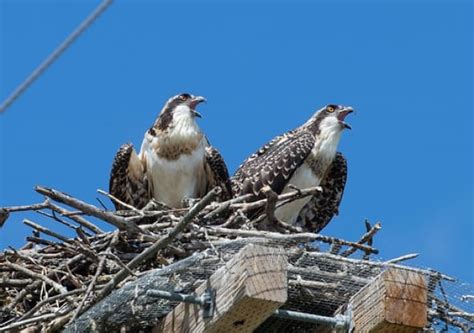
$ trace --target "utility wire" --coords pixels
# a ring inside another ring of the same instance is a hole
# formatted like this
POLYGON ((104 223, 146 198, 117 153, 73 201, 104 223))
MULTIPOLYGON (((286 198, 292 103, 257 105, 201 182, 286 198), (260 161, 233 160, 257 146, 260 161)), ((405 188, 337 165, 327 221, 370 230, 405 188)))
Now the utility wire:
POLYGON ((113 0, 105 0, 70 34, 37 68, 36 68, 5 100, 0 106, 0 113, 4 112, 38 77, 56 60, 60 57, 65 50, 99 17, 108 7, 112 4, 113 0))

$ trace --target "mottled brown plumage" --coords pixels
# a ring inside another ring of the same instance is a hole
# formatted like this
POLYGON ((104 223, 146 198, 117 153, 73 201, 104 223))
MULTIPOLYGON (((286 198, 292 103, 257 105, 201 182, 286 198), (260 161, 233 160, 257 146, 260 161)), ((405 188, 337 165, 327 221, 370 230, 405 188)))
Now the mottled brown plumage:
MULTIPOLYGON (((109 187, 109 193, 121 201, 137 208, 142 208, 148 203, 150 199, 148 187, 148 182, 144 170, 144 165, 139 159, 135 152, 133 145, 128 143, 120 147, 114 159, 110 176, 109 187)), ((115 207, 117 210, 126 209, 124 206, 114 202, 115 207)))
POLYGON ((223 158, 217 149, 211 146, 207 146, 205 154, 206 166, 206 172, 208 175, 208 183, 207 192, 218 185, 222 190, 222 192, 220 196, 222 200, 229 200, 232 196, 232 189, 228 171, 227 167, 223 158))
MULTIPOLYGON (((251 193, 255 196, 254 200, 264 197, 262 190, 267 184, 277 195, 291 190, 291 185, 301 188, 319 185, 323 187, 323 193, 318 193, 311 198, 301 199, 277 208, 275 216, 287 223, 301 227, 305 230, 317 232, 325 226, 336 213, 341 200, 347 173, 347 165, 341 153, 336 154, 336 150, 342 130, 350 127, 344 121, 345 116, 353 109, 337 105, 329 105, 314 114, 306 123, 296 129, 274 138, 249 157, 238 169, 232 179, 233 192, 235 196, 251 193)), ((251 218, 262 211, 254 211, 249 214, 251 218)))
POLYGON ((322 188, 322 192, 318 192, 312 196, 311 200, 307 203, 300 212, 296 222, 297 225, 301 225, 306 229, 316 233, 320 232, 330 221, 334 215, 338 215, 339 211, 339 206, 342 199, 347 177, 347 162, 342 153, 338 152, 327 173, 320 185, 322 188))
MULTIPOLYGON (((195 121, 201 115, 194 109, 198 104, 205 101, 203 97, 186 94, 180 94, 169 99, 166 103, 153 125, 145 134, 138 156, 130 143, 122 146, 115 158, 111 173, 110 186, 110 193, 123 202, 139 208, 143 207, 151 199, 155 199, 172 208, 180 208, 187 199, 194 199, 202 197, 213 187, 218 186, 222 188, 222 199, 226 199, 232 196, 228 172, 224 160, 217 150, 211 146, 195 121)), ((120 205, 115 205, 117 209, 124 208, 120 205)))
POLYGON ((234 176, 234 186, 235 193, 240 193, 244 194, 251 193, 258 197, 262 197, 261 189, 266 185, 270 186, 275 193, 281 193, 284 187, 295 171, 304 162, 311 150, 314 144, 314 136, 307 132, 298 131, 300 132, 290 132, 276 138, 253 154, 247 161, 243 163, 234 176))

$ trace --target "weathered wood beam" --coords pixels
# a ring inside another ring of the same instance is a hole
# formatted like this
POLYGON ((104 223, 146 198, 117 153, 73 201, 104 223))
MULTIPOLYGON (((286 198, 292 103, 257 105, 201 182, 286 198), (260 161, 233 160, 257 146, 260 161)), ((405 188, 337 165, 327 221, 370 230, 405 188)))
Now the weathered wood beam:
POLYGON ((186 303, 181 303, 171 312, 166 316, 159 326, 155 327, 153 333, 164 332, 241 332, 251 332, 269 317, 277 309, 287 301, 287 259, 282 250, 250 244, 245 247, 232 259, 225 265, 219 269, 195 291, 197 295, 201 295, 209 288, 216 290, 215 312, 212 318, 203 319, 203 309, 198 305, 186 303))
MULTIPOLYGON (((373 333, 386 332, 418 332, 424 328, 427 323, 427 284, 425 280, 425 276, 421 273, 395 268, 390 268, 382 273, 352 297, 348 303, 352 313, 354 332, 369 332, 373 333)), ((342 308, 336 312, 343 313, 342 308)))

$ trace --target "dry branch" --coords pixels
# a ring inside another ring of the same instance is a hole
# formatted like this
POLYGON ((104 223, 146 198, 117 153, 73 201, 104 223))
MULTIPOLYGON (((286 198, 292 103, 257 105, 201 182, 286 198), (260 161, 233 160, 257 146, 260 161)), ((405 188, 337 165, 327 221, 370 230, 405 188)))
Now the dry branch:
POLYGON ((355 248, 367 252, 377 254, 378 250, 370 246, 362 244, 347 241, 314 233, 306 233, 284 234, 274 232, 251 230, 245 230, 231 229, 216 227, 212 227, 208 229, 208 234, 223 235, 245 237, 260 237, 278 241, 278 240, 285 241, 291 241, 299 243, 304 243, 316 241, 320 241, 325 243, 332 244, 337 243, 355 248))
MULTIPOLYGON (((360 244, 368 243, 370 246, 374 236, 381 228, 381 224, 378 222, 372 227, 368 230, 366 234, 365 233, 357 243, 360 244)), ((341 255, 342 256, 346 257, 352 255, 356 250, 355 246, 344 251, 341 255)), ((370 254, 372 252, 366 251, 366 254, 370 254)))
POLYGON ((115 275, 112 279, 103 289, 97 297, 97 300, 100 300, 111 292, 114 287, 128 276, 130 271, 134 269, 144 261, 148 260, 157 255, 158 250, 163 248, 170 244, 173 239, 186 228, 186 227, 199 212, 212 201, 215 199, 220 189, 214 188, 201 200, 193 207, 189 211, 175 227, 164 237, 160 239, 134 259, 123 269, 115 275))
POLYGON ((8 267, 36 280, 41 280, 46 283, 53 287, 55 290, 61 294, 63 294, 67 292, 67 290, 61 285, 47 277, 42 274, 37 273, 32 271, 25 267, 7 261, 3 264, 8 267))
MULTIPOLYGON (((25 219, 25 224, 33 228, 33 235, 26 238, 29 243, 17 250, 0 252, 0 293, 3 299, 0 311, 0 331, 24 328, 41 331, 66 329, 66 332, 90 331, 92 322, 99 323, 104 330, 115 331, 122 329, 122 324, 131 329, 141 329, 140 323, 148 322, 152 324, 171 310, 175 304, 168 302, 150 305, 146 293, 147 288, 174 290, 178 287, 191 290, 196 287, 180 277, 195 274, 209 276, 216 269, 232 258, 234 250, 249 244, 283 247, 292 263, 288 269, 288 287, 317 303, 328 297, 333 301, 342 302, 348 297, 344 291, 347 285, 360 287, 372 280, 366 276, 359 276, 353 268, 363 266, 376 271, 389 267, 402 267, 394 263, 414 257, 409 255, 378 263, 366 260, 356 260, 319 252, 318 247, 308 244, 315 241, 331 244, 331 251, 336 253, 345 246, 344 256, 358 252, 366 254, 379 253, 372 245, 372 239, 381 226, 376 224, 356 242, 313 233, 302 233, 276 220, 274 213, 275 208, 321 190, 317 187, 293 191, 279 195, 271 193, 264 199, 252 202, 253 196, 245 195, 222 202, 214 202, 219 190, 214 188, 192 208, 173 209, 152 201, 145 209, 111 212, 89 204, 57 190, 37 186, 36 191, 47 197, 43 202, 31 205, 0 208, 0 226, 12 213, 26 211, 38 212, 51 221, 67 225, 71 234, 59 233, 52 227, 48 228, 25 219), (259 207, 262 214, 256 218, 262 220, 266 217, 275 222, 285 233, 255 230, 245 214, 259 207), (318 258, 337 262, 337 269, 318 266, 297 267, 296 262, 303 257, 318 258), (117 227, 116 231, 107 233, 85 218, 86 214, 117 227), (44 234, 56 240, 44 239, 44 234)), ((450 315, 465 318, 465 313, 455 308, 445 308, 450 315)))
POLYGON ((35 189, 37 192, 50 198, 56 201, 70 206, 81 211, 85 214, 93 216, 111 224, 115 226, 121 230, 125 230, 131 233, 140 233, 141 231, 134 222, 118 216, 110 212, 103 211, 92 205, 88 204, 69 195, 55 190, 39 186, 35 187, 35 189))

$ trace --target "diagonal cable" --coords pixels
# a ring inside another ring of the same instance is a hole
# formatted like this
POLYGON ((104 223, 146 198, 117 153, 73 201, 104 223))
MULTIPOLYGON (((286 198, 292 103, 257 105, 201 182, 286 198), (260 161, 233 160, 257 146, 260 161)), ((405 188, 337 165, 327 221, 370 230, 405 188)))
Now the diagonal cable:
POLYGON ((4 112, 48 67, 56 60, 60 57, 65 50, 99 17, 108 7, 112 4, 113 0, 103 0, 101 3, 66 39, 37 67, 5 100, 0 106, 0 113, 4 112))

